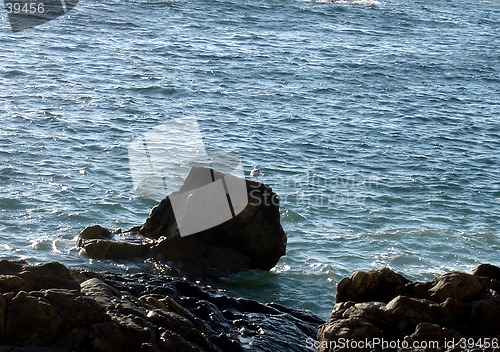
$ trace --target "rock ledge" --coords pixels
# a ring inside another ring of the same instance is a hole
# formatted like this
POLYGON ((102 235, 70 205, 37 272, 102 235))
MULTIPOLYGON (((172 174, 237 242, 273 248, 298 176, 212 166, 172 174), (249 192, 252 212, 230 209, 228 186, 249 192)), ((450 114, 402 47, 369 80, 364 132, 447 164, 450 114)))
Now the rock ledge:
MULTIPOLYGON (((317 335, 319 351, 342 351, 340 341, 385 341, 393 346, 422 346, 429 342, 435 342, 437 347, 419 350, 451 351, 466 350, 476 351, 493 350, 495 340, 497 349, 500 347, 500 268, 487 264, 481 264, 473 274, 454 272, 441 275, 429 282, 411 282, 402 276, 387 268, 365 272, 356 272, 349 278, 345 278, 339 282, 337 289, 337 301, 328 321, 319 327, 317 335)), ((369 349, 378 351, 384 349, 379 345, 369 349)))
POLYGON ((305 311, 289 309, 276 304, 261 304, 251 300, 230 297, 223 292, 193 284, 182 279, 141 274, 127 276, 114 274, 72 270, 58 263, 30 265, 23 261, 12 261, 0 260, 0 351, 170 351, 174 352, 195 351, 242 351, 250 349, 254 351, 303 351, 306 339, 312 337, 321 319, 305 311))

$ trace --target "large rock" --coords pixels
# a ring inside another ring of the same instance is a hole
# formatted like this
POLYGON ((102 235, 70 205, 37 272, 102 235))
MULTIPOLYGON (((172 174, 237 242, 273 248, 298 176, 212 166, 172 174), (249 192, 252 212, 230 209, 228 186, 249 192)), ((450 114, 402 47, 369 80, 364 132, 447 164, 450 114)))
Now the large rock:
POLYGON ((373 270, 368 272, 358 271, 354 272, 350 278, 345 278, 340 281, 337 287, 337 302, 353 301, 358 302, 363 302, 376 301, 387 302, 394 298, 398 287, 403 286, 410 281, 386 267, 379 270, 373 270))
POLYGON ((261 304, 254 301, 228 296, 217 290, 196 285, 181 279, 140 274, 131 276, 71 270, 57 263, 33 266, 23 262, 0 261, 0 286, 4 288, 0 297, 0 350, 4 351, 161 351, 182 351, 241 352, 245 350, 260 351, 304 351, 308 340, 312 340, 317 326, 322 320, 307 312, 287 308, 274 304, 261 304), (45 280, 58 275, 66 277, 62 281, 45 280), (30 282, 25 282, 22 276, 31 272, 30 282), (24 283, 21 285, 11 285, 15 281, 24 283))
MULTIPOLYGON (((238 189, 230 190, 228 194, 238 202, 243 210, 230 219, 214 227, 210 227, 192 235, 182 237, 179 230, 178 217, 173 216, 176 209, 183 206, 190 201, 191 195, 206 184, 206 177, 202 176, 207 173, 211 173, 210 169, 194 167, 189 174, 180 190, 165 199, 156 207, 152 211, 140 231, 141 235, 161 241, 152 250, 154 255, 202 266, 208 265, 227 273, 250 268, 268 270, 275 266, 281 256, 285 254, 287 238, 280 224, 279 203, 277 196, 270 187, 264 184, 252 181, 239 179, 234 176, 213 171, 213 180, 225 180, 226 184, 239 186, 243 180, 244 194, 242 199, 238 189), (180 205, 176 204, 176 208, 172 208, 172 199, 179 203, 177 194, 188 195, 180 200, 180 205)), ((196 213, 186 215, 185 221, 196 221, 196 213)), ((200 203, 206 203, 208 207, 212 206, 210 200, 197 198, 200 203)), ((203 196, 215 198, 210 192, 206 192, 203 196)), ((220 215, 215 211, 214 216, 220 215)))
MULTIPOLYGON (((279 201, 277 196, 268 185, 224 174, 208 168, 193 167, 180 190, 171 194, 152 209, 146 221, 137 231, 143 239, 141 243, 118 242, 113 240, 110 232, 98 226, 87 228, 79 235, 78 244, 90 257, 115 259, 148 256, 176 263, 183 269, 191 272, 208 268, 218 273, 227 274, 246 269, 255 269, 268 270, 275 266, 280 258, 285 254, 287 238, 280 223, 279 201)), ((121 235, 131 235, 129 232, 121 235)))
POLYGON ((438 276, 432 282, 412 282, 386 268, 378 271, 356 272, 349 278, 343 279, 338 285, 337 302, 328 321, 319 327, 317 335, 319 351, 340 351, 341 341, 379 341, 378 345, 371 346, 371 350, 378 351, 384 350, 381 341, 397 346, 404 342, 410 349, 422 342, 435 341, 443 351, 453 349, 451 345, 445 346, 446 342, 463 339, 470 345, 483 342, 485 337, 500 338, 500 301, 498 276, 500 269, 491 265, 482 265, 472 274, 454 272, 438 276))
POLYGON ((73 272, 61 264, 56 262, 34 265, 30 265, 23 261, 14 261, 0 260, 0 293, 26 291, 38 290, 47 288, 70 289, 79 289, 79 284, 73 272))

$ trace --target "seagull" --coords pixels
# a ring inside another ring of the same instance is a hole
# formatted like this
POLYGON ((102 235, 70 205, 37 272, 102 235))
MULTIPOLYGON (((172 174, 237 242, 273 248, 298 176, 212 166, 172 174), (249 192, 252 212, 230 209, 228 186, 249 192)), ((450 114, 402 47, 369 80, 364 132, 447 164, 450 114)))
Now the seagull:
POLYGON ((250 176, 256 178, 258 178, 260 175, 260 167, 261 166, 257 165, 255 166, 254 166, 250 172, 250 176))

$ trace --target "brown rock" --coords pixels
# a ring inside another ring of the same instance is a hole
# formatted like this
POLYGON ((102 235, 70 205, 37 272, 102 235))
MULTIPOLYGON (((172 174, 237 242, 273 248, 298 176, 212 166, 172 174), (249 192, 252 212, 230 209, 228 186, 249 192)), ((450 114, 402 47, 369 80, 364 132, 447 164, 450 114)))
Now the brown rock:
POLYGON ((95 239, 110 239, 114 236, 113 235, 111 231, 99 225, 94 225, 87 227, 79 234, 78 238, 82 240, 95 239))
POLYGON ((415 332, 406 339, 406 341, 423 341, 427 342, 432 341, 436 341, 442 343, 444 342, 446 338, 449 333, 446 332, 446 329, 436 324, 426 323, 421 323, 417 325, 415 332))
POLYGON ((0 260, 0 275, 14 275, 20 272, 27 263, 26 261, 20 260, 18 261, 0 260))
POLYGON ((356 272, 349 278, 345 278, 339 282, 337 295, 339 302, 335 305, 328 322, 319 328, 318 335, 320 350, 328 351, 329 342, 338 340, 340 336, 350 339, 357 339, 365 335, 376 334, 388 341, 448 341, 466 338, 468 344, 481 343, 481 337, 500 337, 500 296, 498 292, 499 282, 496 276, 500 269, 489 265, 482 265, 476 270, 474 275, 454 272, 436 277, 432 282, 410 282, 393 274, 389 269, 369 272, 356 272), (385 304, 378 301, 396 294, 392 300, 385 304), (362 330, 357 330, 352 327, 358 327, 362 330), (378 288, 384 292, 376 292, 378 288))
POLYGON ((58 314, 55 308, 46 300, 42 298, 29 295, 27 292, 21 291, 8 303, 4 338, 6 343, 13 342, 11 343, 21 342, 26 345, 47 345, 53 341, 63 326, 63 320, 58 314))
POLYGON ((0 290, 3 292, 18 292, 22 290, 30 291, 47 288, 78 289, 79 285, 72 271, 61 264, 56 262, 34 265, 30 265, 23 261, 17 261, 13 262, 5 261, 0 261, 0 290))
POLYGON ((500 281, 500 268, 496 266, 489 264, 482 264, 478 266, 478 268, 474 271, 473 275, 485 277, 496 280, 500 281))
POLYGON ((386 316, 389 321, 388 331, 392 330, 403 336, 414 331, 416 326, 420 323, 425 322, 433 322, 432 313, 436 308, 431 301, 403 296, 398 296, 388 303, 386 307, 386 316))
POLYGON ((337 302, 353 301, 358 302, 366 302, 373 301, 388 302, 396 296, 398 288, 410 282, 407 279, 388 268, 384 268, 377 270, 372 270, 368 272, 357 271, 349 278, 345 278, 340 281, 337 287, 337 302))
MULTIPOLYGON (((353 317, 345 319, 329 321, 325 324, 320 325, 317 334, 317 340, 327 342, 326 344, 320 344, 319 352, 335 351, 327 347, 332 346, 336 345, 328 342, 332 341, 339 342, 348 339, 354 341, 359 341, 372 340, 376 338, 381 338, 385 336, 384 332, 374 325, 360 318, 353 317)), ((348 350, 346 349, 337 349, 340 350, 348 350)))
POLYGON ((0 288, 17 290, 21 287, 43 287, 29 291, 10 291, 0 294, 0 350, 19 351, 102 351, 110 352, 161 351, 179 351, 244 352, 243 344, 238 338, 235 322, 252 333, 244 341, 254 350, 282 350, 298 352, 303 350, 304 341, 309 337, 321 320, 314 316, 275 305, 271 308, 251 300, 235 299, 219 291, 205 288, 181 279, 143 274, 124 276, 107 273, 75 272, 55 263, 34 266, 21 262, 0 262, 0 288), (71 287, 75 286, 74 280, 81 283, 80 287, 72 289, 46 287, 51 285, 71 287), (256 328, 266 333, 253 333, 256 328), (59 280, 52 278, 57 275, 62 275, 59 280))
MULTIPOLYGON (((275 266, 279 259, 285 252, 287 238, 280 224, 279 203, 277 196, 269 186, 252 181, 237 179, 245 182, 247 189, 247 204, 240 213, 224 223, 188 236, 181 237, 170 198, 177 194, 187 194, 200 186, 198 177, 199 173, 206 173, 208 169, 194 167, 190 172, 183 186, 179 191, 166 198, 157 206, 153 208, 148 218, 140 231, 141 235, 156 240, 157 244, 152 250, 154 256, 169 260, 180 261, 194 267, 212 267, 224 273, 230 273, 245 269, 257 269, 268 270, 275 266)), ((216 180, 224 178, 229 184, 231 178, 238 179, 234 176, 224 174, 214 171, 214 176, 216 180)), ((190 201, 187 196, 185 202, 190 201)))
POLYGON ((84 249, 87 255, 92 258, 115 259, 127 259, 145 256, 148 254, 149 246, 142 244, 136 244, 109 240, 97 239, 93 239, 91 240, 80 240, 79 246, 84 249))
POLYGON ((124 335, 121 329, 115 324, 111 322, 107 322, 103 323, 92 324, 89 328, 90 332, 90 351, 108 352, 131 351, 131 347, 136 347, 138 343, 133 344, 132 346, 128 345, 131 342, 128 337, 124 335))
POLYGON ((23 271, 18 274, 27 284, 27 287, 31 290, 38 290, 48 288, 73 289, 79 289, 79 283, 75 278, 71 270, 59 263, 53 262, 37 265, 23 265, 23 271))
POLYGON ((87 297, 82 296, 80 292, 74 290, 58 289, 46 289, 48 290, 35 291, 30 293, 33 297, 42 298, 52 305, 62 319, 71 326, 80 327, 100 322, 105 322, 110 321, 110 318, 96 301, 87 297))
MULTIPOLYGON (((98 225, 85 228, 79 236, 77 244, 91 258, 124 259, 146 256, 150 256, 156 259, 177 262, 182 271, 192 274, 213 275, 228 274, 247 269, 269 270, 276 265, 280 257, 285 254, 287 238, 280 223, 279 201, 276 195, 269 186, 206 168, 192 167, 180 190, 171 194, 152 209, 145 223, 139 228, 138 233, 142 236, 139 243, 134 243, 112 240, 112 232, 98 225), (216 216, 212 216, 213 209, 226 209, 220 214, 215 210, 216 216), (210 186, 221 183, 223 186, 212 188, 221 191, 216 193, 210 186), (213 220, 213 225, 202 225, 213 220), (176 205, 174 213, 172 202, 176 205)), ((127 233, 132 234, 137 227, 127 233)))
POLYGON ((92 278, 81 283, 81 293, 91 298, 95 301, 105 310, 110 310, 117 306, 120 301, 121 295, 119 291, 112 287, 106 284, 101 280, 97 278, 92 278))
POLYGON ((27 288, 27 282, 20 277, 15 275, 0 275, 0 293, 11 292, 18 292, 22 290, 26 290, 27 288))
POLYGON ((469 307, 470 315, 469 314, 470 323, 475 329, 474 333, 478 335, 486 335, 493 336, 500 333, 500 298, 496 297, 497 298, 488 299, 472 302, 469 307))
POLYGON ((471 301, 480 294, 483 289, 481 282, 477 276, 465 273, 448 273, 450 274, 445 274, 438 277, 433 281, 433 286, 429 291, 431 299, 437 302, 443 302, 448 298, 452 298, 458 301, 471 301))

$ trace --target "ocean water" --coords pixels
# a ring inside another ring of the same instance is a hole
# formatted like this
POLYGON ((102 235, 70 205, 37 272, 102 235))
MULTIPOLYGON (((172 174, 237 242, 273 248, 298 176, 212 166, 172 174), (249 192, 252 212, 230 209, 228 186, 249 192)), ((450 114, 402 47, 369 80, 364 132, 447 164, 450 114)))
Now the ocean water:
POLYGON ((76 268, 130 272, 137 270, 163 270, 159 263, 132 261, 101 261, 88 259, 75 248, 75 236, 87 225, 98 223, 109 228, 128 228, 143 222, 155 201, 134 196, 127 149, 134 138, 172 119, 188 116, 197 117, 207 150, 238 155, 247 174, 256 163, 262 167, 262 179, 280 195, 282 223, 288 237, 287 253, 271 272, 245 272, 216 283, 233 294, 308 309, 326 318, 334 303, 336 282, 354 271, 390 267, 411 279, 425 280, 450 270, 471 270, 481 262, 499 264, 500 241, 500 1, 427 0, 318 0, 226 0, 110 1, 82 0, 70 13, 44 25, 12 34, 5 11, 0 14, 0 190, 0 258, 23 259, 33 263, 54 260, 76 268))

